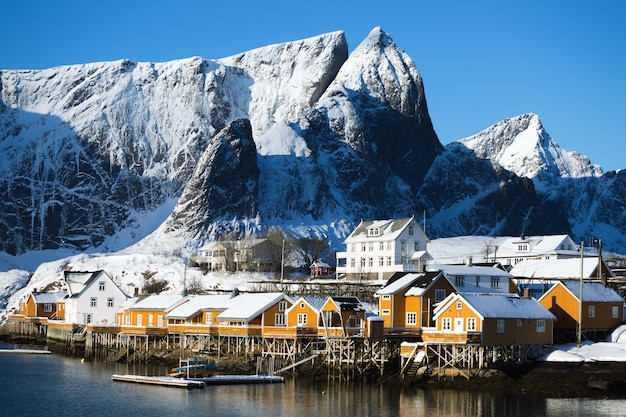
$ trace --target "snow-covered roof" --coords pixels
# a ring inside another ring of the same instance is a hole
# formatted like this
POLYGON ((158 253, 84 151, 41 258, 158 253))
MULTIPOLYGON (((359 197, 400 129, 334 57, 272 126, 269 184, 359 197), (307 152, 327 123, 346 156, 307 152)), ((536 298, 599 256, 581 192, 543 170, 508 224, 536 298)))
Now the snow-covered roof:
MULTIPOLYGON (((518 262, 510 271, 511 276, 515 277, 532 278, 581 278, 581 260, 579 256, 578 258, 543 260, 527 260, 518 262)), ((585 257, 582 263, 582 276, 585 278, 594 277, 598 263, 598 258, 594 257, 585 257)))
POLYGON ((415 233, 421 233, 426 241, 428 241, 428 239, 419 225, 412 216, 411 218, 394 219, 369 221, 362 221, 348 237, 344 241, 345 244, 360 242, 366 239, 369 241, 385 241, 397 239, 405 228, 412 222, 413 222, 416 227, 415 233), (368 230, 373 228, 380 230, 379 235, 368 235, 368 230))
POLYGON ((498 257, 522 257, 539 256, 551 254, 558 254, 572 256, 576 257, 578 247, 568 234, 561 235, 529 236, 515 237, 511 237, 502 242, 495 251, 491 251, 490 256, 494 254, 498 257), (528 251, 521 251, 517 249, 520 244, 528 244, 528 251))
MULTIPOLYGON (((596 282, 583 282, 583 302, 624 302, 625 300, 616 292, 612 289, 604 286, 603 284, 596 282)), ((572 293, 576 299, 580 300, 580 281, 573 280, 557 282, 555 285, 562 285, 566 287, 568 291, 572 293)), ((549 292, 546 292, 540 299, 549 296, 549 292)))
POLYGON ((209 310, 220 310, 228 308, 233 302, 234 298, 229 294, 211 294, 209 295, 200 295, 190 296, 188 300, 182 304, 174 308, 165 315, 165 319, 187 319, 195 315, 199 312, 209 310))
POLYGON ((455 302, 460 299, 464 300, 475 312, 484 318, 537 319, 556 320, 555 316, 538 302, 536 299, 532 298, 521 297, 515 294, 477 294, 466 293, 450 296, 435 309, 435 317, 438 317, 445 310, 445 306, 455 302))
POLYGON ((51 292, 44 292, 32 293, 33 298, 36 304, 55 303, 68 295, 65 291, 53 291, 51 292))
POLYGON ((247 293, 245 294, 241 294, 235 297, 232 305, 216 317, 216 321, 241 321, 248 322, 262 313, 268 308, 279 301, 285 299, 293 303, 291 299, 283 293, 247 293))
POLYGON ((128 310, 165 311, 169 311, 176 307, 182 303, 187 301, 189 297, 169 294, 151 294, 151 295, 139 301, 129 308, 127 308, 128 310))
POLYGON ((236 240, 214 241, 209 243, 202 247, 197 250, 198 252, 211 250, 217 246, 225 246, 233 248, 233 249, 250 248, 269 240, 270 239, 264 238, 257 238, 255 239, 251 238, 247 238, 242 240, 236 240))
POLYGON ((448 276, 461 275, 469 276, 502 277, 510 277, 509 273, 495 266, 465 265, 450 265, 442 264, 438 265, 430 264, 425 268, 429 271, 439 270, 448 276))
POLYGON ((376 291, 375 295, 389 295, 394 294, 412 284, 425 274, 419 273, 409 273, 380 289, 376 291))

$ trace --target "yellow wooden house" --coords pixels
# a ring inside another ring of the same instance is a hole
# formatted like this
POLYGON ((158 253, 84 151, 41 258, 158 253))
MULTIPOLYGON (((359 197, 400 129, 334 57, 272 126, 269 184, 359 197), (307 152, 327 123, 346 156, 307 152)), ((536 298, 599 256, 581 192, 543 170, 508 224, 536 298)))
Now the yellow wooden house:
POLYGON ((516 294, 488 293, 473 294, 469 293, 457 293, 449 296, 435 308, 434 320, 435 318, 436 328, 423 329, 422 340, 427 343, 457 343, 461 344, 472 343, 488 346, 499 345, 509 346, 518 345, 549 344, 553 343, 553 327, 556 317, 538 302, 534 298, 522 297, 516 294))
POLYGON ((372 311, 356 297, 352 296, 329 296, 320 309, 321 317, 321 322, 318 328, 318 334, 322 337, 330 337, 367 336, 367 331, 368 317, 374 315, 372 311))
MULTIPOLYGON (((582 295, 582 330, 607 331, 624 322, 624 299, 612 289, 603 285, 599 282, 583 282, 582 295)), ((577 330, 577 324, 579 320, 581 304, 580 289, 580 280, 565 280, 553 284, 537 301, 557 317, 557 321, 555 325, 555 330, 577 330)))
POLYGON ((319 327, 323 326, 321 319, 321 310, 327 299, 316 297, 299 297, 285 312, 286 327, 284 330, 285 335, 292 337, 318 337, 318 331, 319 327))
POLYGON ((164 317, 167 323, 168 333, 179 332, 183 333, 187 332, 203 334, 218 334, 218 330, 219 324, 216 319, 218 315, 234 304, 236 298, 231 295, 225 294, 210 294, 208 295, 195 295, 189 296, 188 300, 169 311, 164 317))
POLYGON ((238 295, 233 298, 231 306, 219 314, 215 319, 218 324, 218 331, 220 336, 259 336, 266 335, 270 336, 286 328, 286 323, 285 312, 293 303, 293 299, 285 294, 276 293, 246 293, 238 295))
MULTIPOLYGON (((49 319, 63 320, 63 313, 59 318, 59 303, 64 304, 61 302, 68 294, 64 291, 52 291, 50 292, 34 292, 30 293, 24 302, 20 303, 20 315, 27 317, 43 317, 49 319)), ((62 308, 61 313, 64 311, 62 308)))
POLYGON ((423 327, 430 327, 434 325, 433 316, 433 311, 436 304, 444 300, 447 296, 455 291, 454 287, 441 271, 400 274, 392 276, 385 286, 376 292, 375 296, 378 298, 379 314, 384 321, 384 330, 386 335, 420 335, 423 327))
POLYGON ((164 318, 170 311, 189 300, 188 296, 156 294, 152 294, 148 296, 142 296, 133 298, 127 301, 116 316, 117 323, 120 327, 120 332, 138 333, 163 334, 167 332, 167 322, 164 318))

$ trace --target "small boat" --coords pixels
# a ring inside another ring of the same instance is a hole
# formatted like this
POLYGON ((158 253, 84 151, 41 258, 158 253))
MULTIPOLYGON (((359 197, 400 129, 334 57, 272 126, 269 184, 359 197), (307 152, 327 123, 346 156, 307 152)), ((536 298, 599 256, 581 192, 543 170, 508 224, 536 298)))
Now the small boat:
POLYGON ((211 376, 211 370, 217 369, 217 366, 198 358, 179 359, 179 366, 171 369, 169 376, 177 378, 206 378, 211 376))

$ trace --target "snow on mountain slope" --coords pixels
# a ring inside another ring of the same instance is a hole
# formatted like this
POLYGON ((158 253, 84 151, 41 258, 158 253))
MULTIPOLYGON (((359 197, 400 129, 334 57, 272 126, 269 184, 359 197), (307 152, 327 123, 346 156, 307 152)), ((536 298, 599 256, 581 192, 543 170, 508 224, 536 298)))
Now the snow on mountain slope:
POLYGON ((551 180, 558 178, 577 178, 603 175, 600 167, 592 164, 588 158, 576 152, 569 152, 562 149, 550 136, 543 127, 537 115, 532 113, 504 120, 471 137, 458 141, 462 144, 473 151, 477 157, 491 160, 520 177, 537 178, 536 185, 544 190, 551 186, 551 180))

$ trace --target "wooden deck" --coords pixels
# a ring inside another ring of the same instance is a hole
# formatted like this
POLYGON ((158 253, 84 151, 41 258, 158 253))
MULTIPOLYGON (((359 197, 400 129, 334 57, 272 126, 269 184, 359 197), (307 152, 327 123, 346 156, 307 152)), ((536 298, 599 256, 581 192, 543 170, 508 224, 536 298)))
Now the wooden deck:
POLYGON ((203 388, 207 385, 224 385, 247 384, 265 384, 284 383, 285 379, 281 376, 271 375, 216 375, 204 378, 178 378, 166 376, 152 376, 130 375, 124 375, 114 374, 110 378, 115 381, 129 382, 164 386, 188 388, 203 388))

